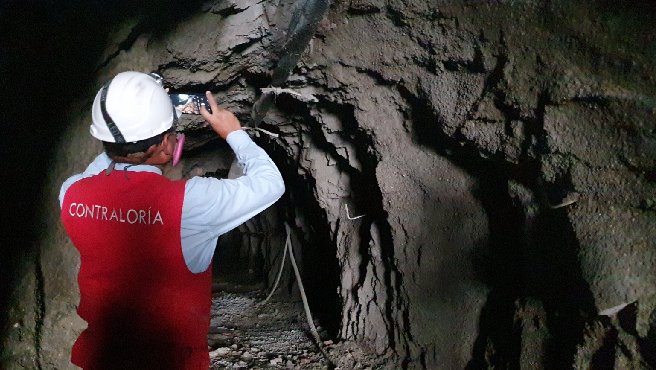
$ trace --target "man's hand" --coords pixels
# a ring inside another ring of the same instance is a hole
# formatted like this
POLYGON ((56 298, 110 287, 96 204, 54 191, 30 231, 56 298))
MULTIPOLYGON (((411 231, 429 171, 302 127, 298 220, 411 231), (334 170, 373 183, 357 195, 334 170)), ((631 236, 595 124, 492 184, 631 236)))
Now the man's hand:
POLYGON ((200 110, 202 115, 218 135, 222 137, 224 141, 231 132, 241 130, 241 125, 237 118, 230 112, 222 108, 218 107, 210 91, 207 91, 206 94, 212 113, 209 113, 204 105, 202 105, 200 110))

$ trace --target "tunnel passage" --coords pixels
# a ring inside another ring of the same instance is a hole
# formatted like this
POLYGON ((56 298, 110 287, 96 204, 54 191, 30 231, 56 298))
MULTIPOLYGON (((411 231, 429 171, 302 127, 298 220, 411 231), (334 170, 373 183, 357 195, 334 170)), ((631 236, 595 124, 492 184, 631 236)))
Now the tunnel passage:
MULTIPOLYGON (((219 237, 212 264, 213 274, 213 292, 247 293, 258 290, 268 294, 278 274, 282 260, 286 236, 284 223, 288 223, 292 230, 292 246, 302 274, 303 282, 313 316, 325 331, 327 338, 338 339, 339 327, 341 321, 340 300, 338 294, 339 271, 335 244, 331 237, 325 215, 314 195, 314 184, 309 177, 299 174, 298 163, 286 155, 286 151, 265 134, 253 136, 256 143, 264 148, 272 158, 283 175, 287 191, 278 202, 231 231, 219 237)), ((223 179, 227 179, 235 157, 229 146, 221 140, 217 139, 207 141, 207 136, 193 133, 187 135, 185 145, 192 149, 184 151, 179 165, 173 171, 182 178, 198 175, 223 179)), ((277 292, 280 296, 299 301, 298 287, 288 256, 277 292)), ((183 116, 182 125, 190 118, 183 116)))
MULTIPOLYGON (((276 275, 285 238, 283 222, 290 223, 313 313, 334 339, 372 353, 367 364, 395 363, 398 367, 455 368, 537 364, 538 368, 566 368, 570 362, 638 365, 653 335, 654 289, 654 161, 655 155, 653 49, 653 14, 615 11, 607 0, 576 4, 565 1, 436 2, 432 1, 335 1, 284 87, 298 94, 279 95, 261 127, 280 136, 277 140, 253 131, 256 142, 266 149, 283 173, 288 192, 274 207, 220 239, 214 266, 217 278, 234 286, 268 289, 276 275), (639 312, 634 328, 598 319, 597 311, 639 301, 639 312)), ((165 7, 147 17, 120 24, 110 38, 96 30, 88 35, 94 50, 109 39, 96 71, 87 57, 84 80, 72 79, 69 85, 100 85, 122 70, 160 71, 174 91, 213 91, 220 102, 247 123, 254 103, 271 80, 270 72, 275 66, 275 23, 284 24, 285 1, 221 1, 186 8, 184 15, 165 7)), ((54 201, 59 184, 68 176, 85 168, 99 149, 88 143, 87 96, 81 97, 68 131, 61 130, 62 147, 52 159, 53 173, 44 195, 43 218, 17 229, 41 243, 37 254, 26 252, 25 275, 15 289, 19 304, 7 314, 10 353, 32 369, 34 357, 60 365, 83 324, 75 321, 75 254, 59 227, 54 201)), ((184 175, 193 175, 195 165, 210 161, 209 176, 224 177, 231 160, 230 150, 207 129, 194 124, 184 129, 190 139, 184 175)), ((287 270, 281 293, 296 299, 294 276, 287 270)), ((65 79, 50 64, 41 69, 51 85, 65 79)), ((54 149, 49 127, 34 135, 54 149)), ((31 124, 23 124, 19 136, 30 137, 31 124)), ((43 162, 34 167, 30 180, 41 175, 43 162)), ((52 106, 75 98, 71 90, 52 106)), ((72 41, 65 50, 88 50, 72 41)), ((31 60, 47 59, 37 52, 27 54, 31 60)), ((76 68, 62 55, 67 72, 76 68)), ((43 116, 60 115, 59 105, 43 116)), ((41 73, 26 80, 37 86, 41 73)), ((76 28, 63 39, 75 41, 76 28)))

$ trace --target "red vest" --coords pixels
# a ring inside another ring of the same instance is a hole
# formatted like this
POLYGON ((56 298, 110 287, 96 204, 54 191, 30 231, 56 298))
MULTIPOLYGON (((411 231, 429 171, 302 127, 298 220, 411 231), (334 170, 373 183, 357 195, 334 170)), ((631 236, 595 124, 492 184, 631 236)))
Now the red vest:
POLYGON ((81 254, 81 264, 78 280, 81 296, 77 314, 89 324, 73 346, 72 362, 85 369, 209 369, 207 335, 210 319, 211 295, 211 269, 195 275, 188 270, 181 251, 180 228, 185 181, 172 181, 155 173, 114 170, 109 176, 104 173, 77 181, 66 192, 61 214, 64 225, 72 241, 81 254))

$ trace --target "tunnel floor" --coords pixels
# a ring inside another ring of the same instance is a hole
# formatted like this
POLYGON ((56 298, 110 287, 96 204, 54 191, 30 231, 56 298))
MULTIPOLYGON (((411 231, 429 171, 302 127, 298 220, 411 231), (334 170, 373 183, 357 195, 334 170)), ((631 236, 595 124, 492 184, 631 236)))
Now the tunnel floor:
POLYGON ((382 367, 388 359, 384 356, 378 356, 349 341, 334 343, 315 317, 314 322, 323 341, 321 345, 329 360, 323 355, 312 338, 304 311, 302 302, 286 294, 275 294, 266 304, 261 304, 268 293, 260 284, 247 284, 243 279, 236 279, 233 275, 229 282, 224 276, 220 280, 216 277, 213 285, 211 319, 208 335, 208 345, 210 352, 210 369, 370 369, 382 367))
MULTIPOLYGON (((213 293, 211 325, 208 334, 208 344, 210 351, 211 369, 326 369, 328 364, 310 337, 301 302, 273 298, 263 305, 259 305, 265 299, 265 292, 258 290, 239 293, 228 292, 227 290, 243 290, 246 286, 226 286, 222 284, 221 291, 213 293)), ((325 341, 329 348, 333 342, 325 341)))

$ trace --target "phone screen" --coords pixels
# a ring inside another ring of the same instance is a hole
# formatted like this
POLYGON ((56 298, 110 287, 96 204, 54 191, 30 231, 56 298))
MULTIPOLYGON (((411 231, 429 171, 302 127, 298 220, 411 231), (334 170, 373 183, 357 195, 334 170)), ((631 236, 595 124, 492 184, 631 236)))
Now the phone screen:
POLYGON ((200 115, 200 108, 201 104, 204 104, 207 110, 211 113, 211 109, 208 102, 207 97, 203 94, 168 94, 172 102, 173 106, 184 114, 191 114, 200 115))

